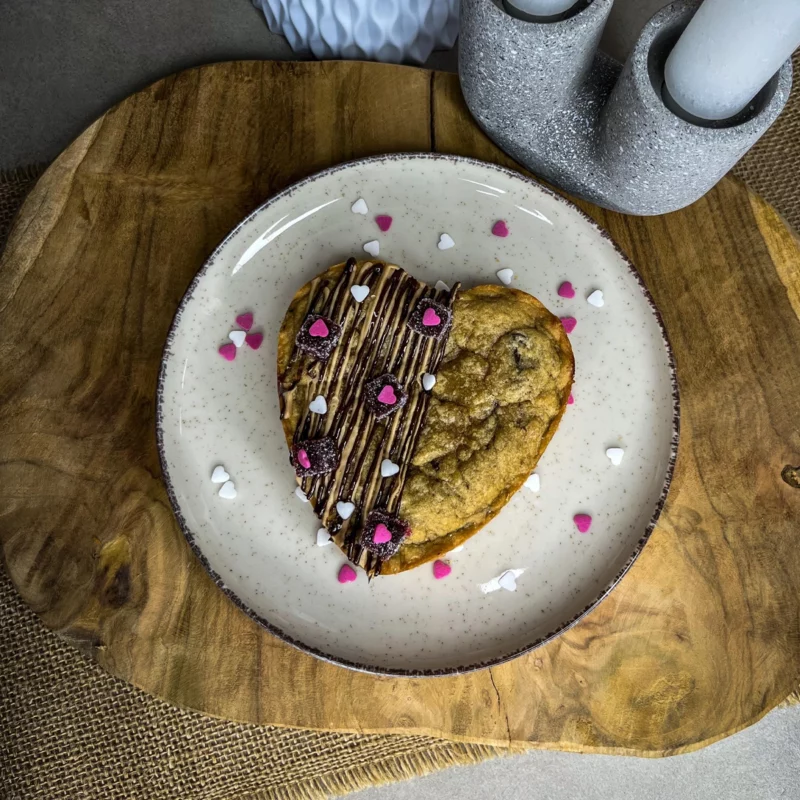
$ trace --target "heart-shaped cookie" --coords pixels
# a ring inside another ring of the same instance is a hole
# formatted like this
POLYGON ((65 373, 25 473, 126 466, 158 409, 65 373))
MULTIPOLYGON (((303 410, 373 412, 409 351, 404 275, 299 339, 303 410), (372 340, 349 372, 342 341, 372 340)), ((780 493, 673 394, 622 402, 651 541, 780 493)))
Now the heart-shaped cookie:
POLYGON ((394 265, 351 259, 326 271, 298 290, 283 320, 277 345, 281 418, 297 479, 326 529, 351 562, 364 567, 370 575, 398 573, 445 555, 475 533, 497 513, 530 476, 564 413, 572 384, 574 362, 570 344, 560 320, 529 294, 499 285, 478 286, 462 293, 457 283, 448 291, 433 289, 394 265), (329 346, 323 347, 307 333, 320 319, 331 334, 329 346), (321 394, 327 399, 328 414, 314 414, 308 407, 321 394), (369 297, 359 304, 350 292, 352 286, 369 286, 369 297), (337 509, 345 504, 354 506, 345 519, 337 509), (386 461, 400 468, 387 476, 386 461))

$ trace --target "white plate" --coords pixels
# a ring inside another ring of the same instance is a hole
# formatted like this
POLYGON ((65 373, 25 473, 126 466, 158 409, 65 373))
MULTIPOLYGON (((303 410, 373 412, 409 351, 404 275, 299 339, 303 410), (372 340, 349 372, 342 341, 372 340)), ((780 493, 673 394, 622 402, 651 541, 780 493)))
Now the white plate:
POLYGON ((665 499, 677 447, 678 399, 672 358, 658 314, 637 273, 600 229, 574 206, 518 174, 484 163, 450 156, 406 155, 375 158, 335 167, 287 189, 247 217, 216 250, 187 291, 169 335, 159 384, 158 432, 165 482, 184 533, 219 585, 248 614, 291 643, 318 656, 358 669, 395 674, 445 674, 496 664, 553 638, 595 605, 621 577, 642 548, 665 499), (495 519, 451 557, 452 574, 435 581, 429 564, 399 575, 339 584, 336 576, 345 559, 336 546, 316 546, 317 518, 295 495, 295 482, 279 420, 276 385, 276 337, 282 317, 296 290, 316 274, 350 256, 367 257, 361 246, 372 239, 380 242, 380 258, 401 265, 421 280, 472 285, 497 282, 496 271, 510 266, 516 274, 511 285, 535 295, 559 316, 573 316, 579 321, 571 336, 576 362, 575 397, 539 466, 540 492, 523 487, 495 519), (243 345, 231 363, 218 355, 239 313, 251 310, 265 341, 258 351, 243 345), (510 569, 522 570, 515 591, 483 592, 480 587, 510 569), (210 474, 221 463, 231 476, 237 495, 224 500, 210 474), (594 517, 589 534, 578 533, 572 515, 583 512, 594 517), (556 289, 567 279, 576 287, 575 299, 561 299, 556 289), (379 213, 393 216, 391 230, 382 234, 373 219, 379 213), (605 453, 610 446, 624 448, 623 462, 615 467, 605 453), (597 288, 605 294, 602 309, 587 304, 586 297, 597 288), (502 218, 511 234, 501 239, 490 230, 502 218), (450 234, 456 245, 444 251, 436 246, 442 233, 450 234), (350 207, 363 197, 370 213, 354 214, 350 207))

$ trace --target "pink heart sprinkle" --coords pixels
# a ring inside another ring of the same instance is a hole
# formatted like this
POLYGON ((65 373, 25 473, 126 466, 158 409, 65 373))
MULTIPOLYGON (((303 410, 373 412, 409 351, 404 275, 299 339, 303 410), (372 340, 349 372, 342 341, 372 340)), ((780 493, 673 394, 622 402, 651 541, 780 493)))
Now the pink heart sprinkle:
POLYGON ((300 464, 303 468, 308 469, 311 467, 311 463, 307 453, 305 450, 302 449, 297 452, 297 459, 300 464))
POLYGON ((577 514, 572 518, 579 532, 586 533, 589 531, 592 521, 592 517, 587 514, 577 514))
POLYGON ((246 331, 249 331, 253 324, 254 317, 251 312, 247 312, 236 317, 236 324, 240 327, 246 331))
POLYGON ((373 539, 374 544, 382 544, 391 541, 392 535, 390 531, 383 523, 379 523, 376 527, 373 539))
POLYGON ((504 238, 509 235, 509 230, 505 221, 501 220, 497 220, 492 228, 492 234, 499 237, 504 238))
POLYGON ((263 341, 263 333, 248 333, 245 338, 246 344, 255 350, 259 349, 263 341))
POLYGON ((570 393, 567 403, 570 404, 574 404, 574 398, 572 394, 573 393, 570 393))
POLYGON ((452 570, 451 566, 447 563, 441 560, 436 560, 433 565, 433 572, 435 579, 440 580, 448 576, 452 570))
POLYGON ((569 334, 574 330, 577 324, 577 320, 573 317, 562 317, 561 320, 563 326, 566 333, 569 334))
POLYGON ((220 355, 228 361, 233 361, 236 356, 236 352, 237 348, 232 342, 221 345, 218 352, 221 354, 220 355))
POLYGON ((338 581, 343 584, 353 582, 357 579, 357 572, 348 564, 344 564, 341 568, 338 574, 338 581))
POLYGON ((557 293, 560 297, 571 299, 575 297, 575 290, 570 281, 564 281, 558 288, 557 293))
POLYGON ((389 230, 392 224, 393 220, 392 216, 384 215, 376 216, 375 220, 379 228, 383 233, 389 230))
POLYGON ((310 337, 325 338, 329 335, 329 329, 323 319, 318 319, 309 327, 309 333, 310 337))
POLYGON ((423 326, 432 327, 437 326, 441 323, 441 319, 434 309, 432 307, 428 307, 423 314, 422 321, 423 326))
POLYGON ((397 400, 393 387, 390 385, 385 385, 381 390, 377 397, 378 402, 388 405, 392 405, 396 404, 397 400))

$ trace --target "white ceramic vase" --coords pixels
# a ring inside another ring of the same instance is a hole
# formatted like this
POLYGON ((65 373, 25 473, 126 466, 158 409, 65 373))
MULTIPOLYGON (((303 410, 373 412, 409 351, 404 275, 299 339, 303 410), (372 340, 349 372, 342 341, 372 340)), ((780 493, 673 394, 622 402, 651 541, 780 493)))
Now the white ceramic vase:
POLYGON ((448 49, 454 45, 458 32, 459 0, 253 0, 254 4, 263 10, 270 30, 285 36, 296 53, 311 54, 320 59, 340 58, 349 59, 364 59, 398 63, 405 62, 424 63, 435 48, 448 49))

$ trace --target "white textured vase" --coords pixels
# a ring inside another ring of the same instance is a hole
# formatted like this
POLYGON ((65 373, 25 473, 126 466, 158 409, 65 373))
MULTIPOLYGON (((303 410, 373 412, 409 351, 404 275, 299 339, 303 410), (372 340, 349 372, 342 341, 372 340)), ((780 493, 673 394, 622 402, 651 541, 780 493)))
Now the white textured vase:
POLYGON ((459 0, 253 0, 254 4, 263 10, 270 30, 285 36, 295 52, 305 54, 311 53, 318 58, 366 59, 397 63, 404 62, 424 63, 435 48, 452 48, 458 35, 459 0))

